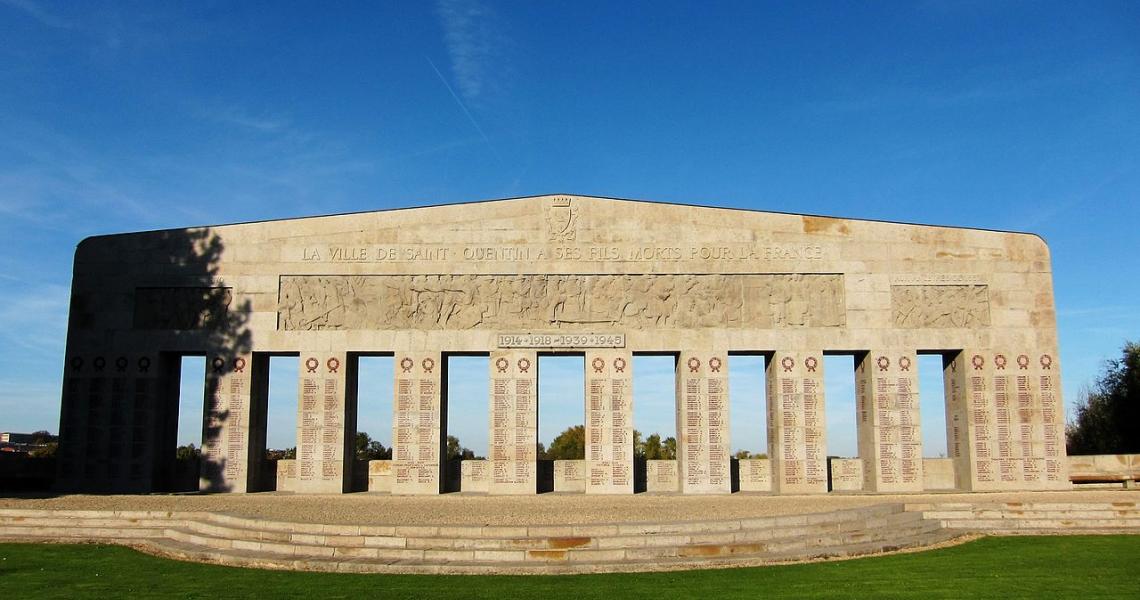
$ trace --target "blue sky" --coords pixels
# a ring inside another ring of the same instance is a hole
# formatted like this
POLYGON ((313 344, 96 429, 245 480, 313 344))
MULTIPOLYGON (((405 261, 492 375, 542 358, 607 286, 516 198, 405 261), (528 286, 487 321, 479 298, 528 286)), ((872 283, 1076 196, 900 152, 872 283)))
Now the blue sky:
MULTIPOLYGON (((0 0, 0 361, 0 430, 57 429, 71 255, 77 242, 88 235, 561 192, 1031 232, 1045 236, 1052 249, 1067 404, 1127 339, 1140 339, 1136 227, 1140 179, 1140 5, 1131 2, 1035 3, 1010 2, 816 3, 804 7, 763 3, 496 3, 468 0, 317 5, 0 0)), ((576 399, 544 402, 545 423, 575 424, 576 399)), ((465 420, 460 438, 477 447, 484 415, 465 420)), ((733 390, 754 388, 753 367, 733 368, 733 390)), ((760 449, 758 428, 733 435, 746 449, 760 449)), ((663 377, 661 368, 642 367, 647 382, 663 377)), ((844 412, 829 411, 832 427, 843 429, 844 412)), ((285 431, 291 430, 291 404, 280 413, 285 431)), ((837 390, 850 384, 827 364, 837 390)), ((652 388, 639 377, 634 390, 652 388)))

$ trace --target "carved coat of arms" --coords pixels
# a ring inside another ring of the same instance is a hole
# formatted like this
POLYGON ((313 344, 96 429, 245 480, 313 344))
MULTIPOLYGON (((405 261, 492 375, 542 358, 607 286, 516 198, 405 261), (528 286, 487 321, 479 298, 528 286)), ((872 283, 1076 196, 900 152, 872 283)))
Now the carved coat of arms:
POLYGON ((546 208, 546 222, 548 233, 548 239, 553 242, 572 241, 576 239, 576 230, 577 210, 572 204, 571 198, 565 197, 558 197, 553 199, 551 204, 546 208))

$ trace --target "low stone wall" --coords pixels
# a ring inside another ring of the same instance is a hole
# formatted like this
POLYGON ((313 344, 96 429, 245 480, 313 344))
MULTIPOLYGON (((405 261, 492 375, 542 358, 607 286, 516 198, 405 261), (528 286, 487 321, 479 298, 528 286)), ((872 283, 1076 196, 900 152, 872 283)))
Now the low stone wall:
POLYGON ((737 461, 739 488, 739 492, 771 492, 771 475, 769 459, 741 459, 737 461))
POLYGON ((1134 487, 1136 481, 1140 480, 1140 454, 1124 454, 1120 455, 1094 455, 1068 456, 1069 463, 1070 479, 1074 484, 1089 483, 1101 483, 1122 482, 1127 487, 1134 487))
POLYGON ((391 466, 392 460, 373 460, 368 462, 368 478, 367 491, 372 492, 391 492, 393 479, 394 479, 391 466))
POLYGON ((490 468, 489 461, 483 460, 470 459, 468 460, 463 460, 461 466, 461 473, 460 492, 487 492, 489 489, 489 482, 490 468))
POLYGON ((863 474, 863 461, 858 458, 828 458, 830 491, 858 492, 863 490, 864 481, 863 474))
POLYGON ((276 461, 276 491, 281 492, 295 492, 297 480, 297 461, 294 459, 280 459, 276 461))
POLYGON ((676 460, 646 460, 646 492, 679 492, 678 468, 676 460))
POLYGON ((953 459, 947 458, 923 458, 923 489, 931 491, 950 490, 956 489, 955 474, 953 459))
POLYGON ((554 460, 554 492, 585 492, 585 460, 554 460))

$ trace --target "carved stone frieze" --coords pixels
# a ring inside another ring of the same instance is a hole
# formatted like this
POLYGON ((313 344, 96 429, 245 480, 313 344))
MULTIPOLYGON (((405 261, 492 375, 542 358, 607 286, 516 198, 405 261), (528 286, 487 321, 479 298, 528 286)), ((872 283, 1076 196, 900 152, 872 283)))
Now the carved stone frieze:
POLYGON ((390 330, 398 329, 457 330, 476 328, 570 328, 606 325, 629 329, 710 328, 780 328, 844 326, 846 316, 842 275, 832 274, 788 274, 694 275, 646 274, 642 275, 447 275, 281 276, 279 296, 279 328, 285 330, 390 330))
POLYGON ((228 309, 232 301, 232 289, 227 287, 155 287, 135 289, 133 322, 136 329, 164 330, 181 330, 210 329, 225 326, 228 309))
POLYGON ((984 285, 896 285, 891 287, 893 321, 896 326, 907 328, 969 328, 990 326, 990 310, 988 286, 984 285))

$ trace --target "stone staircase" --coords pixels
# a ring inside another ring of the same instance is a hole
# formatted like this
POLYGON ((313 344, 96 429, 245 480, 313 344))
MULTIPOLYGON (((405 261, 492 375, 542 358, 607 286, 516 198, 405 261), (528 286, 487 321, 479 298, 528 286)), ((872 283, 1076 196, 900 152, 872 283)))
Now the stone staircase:
POLYGON ((949 503, 905 504, 906 511, 920 513, 925 519, 937 521, 946 528, 996 535, 1016 535, 1114 533, 1140 533, 1140 509, 1136 502, 1062 503, 1020 503, 1016 502, 994 503, 979 502, 975 503, 949 503))
POLYGON ((963 539, 974 533, 1008 534, 1140 532, 1140 512, 1134 502, 1078 504, 973 503, 889 504, 824 513, 744 519, 681 522, 522 526, 366 526, 295 523, 202 512, 0 510, 0 541, 100 542, 127 545, 153 554, 185 560, 249 567, 344 572, 428 573, 563 573, 648 571, 757 565, 818 559, 852 557, 905 549, 917 549, 963 539))

